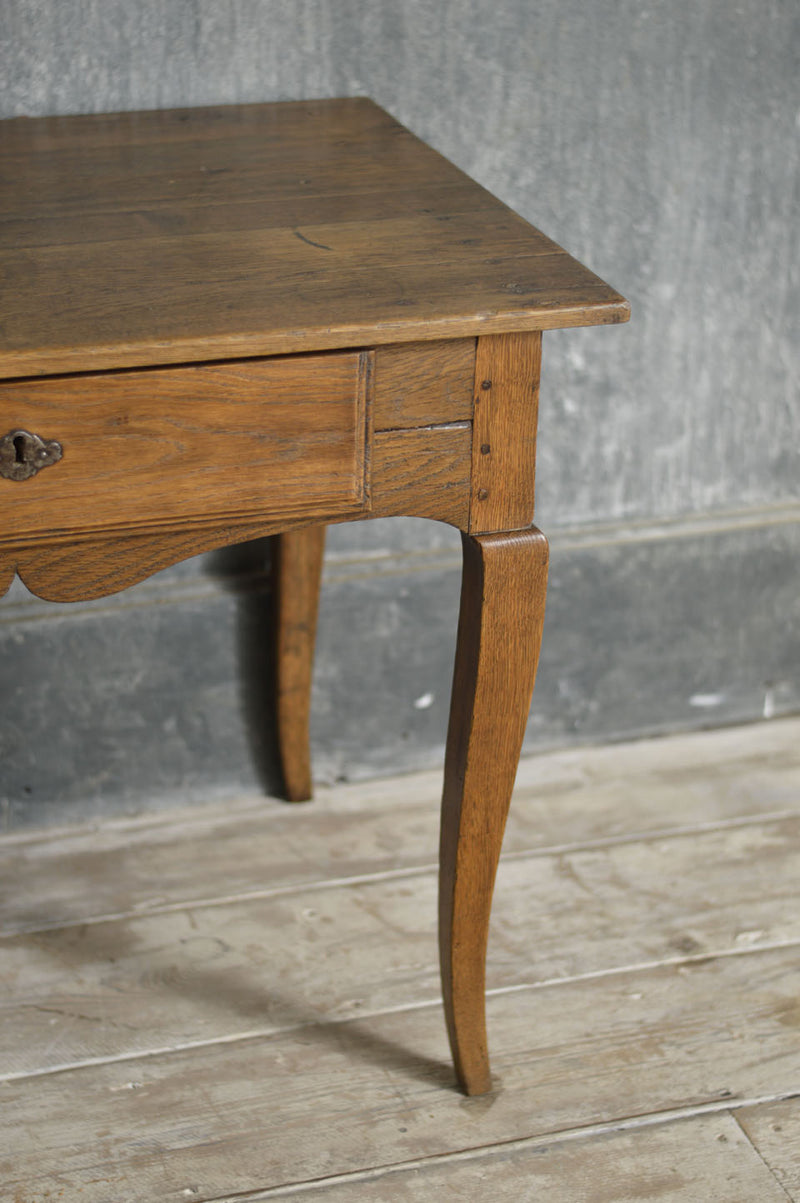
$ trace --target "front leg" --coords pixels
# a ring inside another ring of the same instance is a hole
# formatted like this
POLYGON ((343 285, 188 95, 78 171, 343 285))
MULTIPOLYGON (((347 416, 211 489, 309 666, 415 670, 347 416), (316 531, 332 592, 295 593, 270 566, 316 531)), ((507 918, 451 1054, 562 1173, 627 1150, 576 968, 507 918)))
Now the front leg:
POLYGON ((504 829, 535 680, 544 616, 548 555, 547 539, 534 526, 524 531, 470 537, 463 534, 464 569, 445 770, 441 828, 439 931, 441 967, 446 1019, 457 1076, 466 1094, 482 1094, 491 1089, 485 1022, 485 962, 492 895, 504 829))

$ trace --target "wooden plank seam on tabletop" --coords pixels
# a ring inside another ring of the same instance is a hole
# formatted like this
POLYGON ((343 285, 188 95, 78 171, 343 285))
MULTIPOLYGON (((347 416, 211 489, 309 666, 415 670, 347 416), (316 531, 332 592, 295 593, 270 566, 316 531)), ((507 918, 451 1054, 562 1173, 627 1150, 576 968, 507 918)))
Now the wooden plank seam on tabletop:
POLYGON ((335 100, 300 113, 282 108, 212 110, 186 119, 196 136, 163 135, 165 114, 76 119, 73 123, 35 119, 0 123, 5 155, 13 164, 0 231, 0 258, 16 293, 0 354, 0 372, 7 377, 130 367, 476 336, 480 334, 626 321, 630 308, 620 294, 366 99, 359 105, 335 100), (202 136, 201 122, 227 128, 228 138, 202 136), (406 195, 398 205, 398 182, 406 195))

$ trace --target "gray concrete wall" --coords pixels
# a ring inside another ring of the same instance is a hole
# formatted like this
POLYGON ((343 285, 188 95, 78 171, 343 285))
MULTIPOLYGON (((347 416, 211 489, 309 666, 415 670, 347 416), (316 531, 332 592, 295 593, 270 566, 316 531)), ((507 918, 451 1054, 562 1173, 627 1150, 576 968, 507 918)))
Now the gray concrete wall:
MULTIPOLYGON (((553 574, 542 667, 528 733, 528 749, 767 717, 800 707, 800 409, 798 405, 800 280, 800 8, 795 0, 408 0, 171 0, 5 0, 0 8, 0 115, 35 114, 367 93, 627 295, 634 311, 628 327, 549 333, 545 339, 537 521, 553 539, 553 574)), ((0 609, 0 796, 7 826, 161 805, 205 790, 219 795, 275 780, 263 676, 269 615, 268 547, 256 546, 183 564, 114 600, 71 607, 49 607, 16 590, 0 609)), ((332 530, 322 612, 313 731, 317 771, 323 779, 355 777, 436 764, 443 742, 458 586, 457 536, 434 524, 399 519, 332 530)))

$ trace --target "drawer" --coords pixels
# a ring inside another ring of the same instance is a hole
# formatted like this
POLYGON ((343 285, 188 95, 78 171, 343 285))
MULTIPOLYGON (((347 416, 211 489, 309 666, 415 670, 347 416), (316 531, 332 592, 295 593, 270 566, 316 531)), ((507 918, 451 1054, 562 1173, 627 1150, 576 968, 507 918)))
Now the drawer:
MULTIPOLYGON (((0 478, 0 542, 114 529, 149 530, 264 514, 271 518, 354 514, 366 509, 366 418, 370 352, 330 353, 0 383, 0 437, 20 429, 61 445, 61 458, 25 480, 0 478)), ((17 438, 19 458, 27 455, 25 439, 17 438)))

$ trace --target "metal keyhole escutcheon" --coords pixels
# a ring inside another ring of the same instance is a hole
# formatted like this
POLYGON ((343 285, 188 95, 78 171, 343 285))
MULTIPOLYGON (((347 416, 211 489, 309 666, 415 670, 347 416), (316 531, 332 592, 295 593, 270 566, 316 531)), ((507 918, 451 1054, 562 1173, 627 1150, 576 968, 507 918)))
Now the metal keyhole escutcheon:
POLYGON ((11 431, 0 439, 0 476, 6 479, 20 481, 28 479, 36 474, 40 469, 53 464, 62 458, 62 447, 57 441, 45 441, 40 436, 21 429, 11 431))

